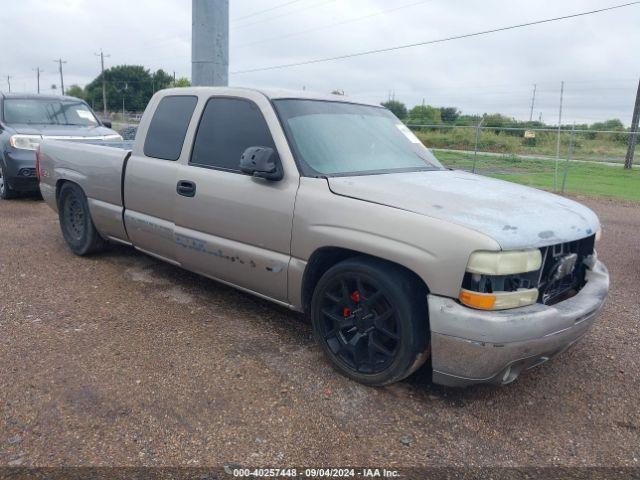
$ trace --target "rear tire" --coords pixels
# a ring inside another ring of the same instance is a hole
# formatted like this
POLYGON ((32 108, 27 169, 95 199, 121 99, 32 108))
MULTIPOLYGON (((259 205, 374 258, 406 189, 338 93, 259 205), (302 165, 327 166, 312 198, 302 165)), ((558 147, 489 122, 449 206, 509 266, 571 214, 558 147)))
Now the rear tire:
POLYGON ((383 386, 402 380, 416 370, 428 359, 430 349, 426 288, 402 269, 391 263, 367 257, 359 257, 343 261, 331 268, 322 276, 314 290, 311 307, 311 316, 315 338, 335 368, 344 375, 363 384, 374 386, 383 386))
POLYGON ((4 175, 4 169, 0 163, 0 197, 4 200, 8 200, 16 198, 17 194, 8 184, 4 175))
POLYGON ((81 188, 77 185, 73 183, 65 183, 61 188, 58 200, 58 205, 59 219, 62 232, 64 238, 72 252, 79 256, 83 256, 99 252, 104 250, 106 246, 105 240, 100 236, 95 227, 91 218, 86 196, 81 188))

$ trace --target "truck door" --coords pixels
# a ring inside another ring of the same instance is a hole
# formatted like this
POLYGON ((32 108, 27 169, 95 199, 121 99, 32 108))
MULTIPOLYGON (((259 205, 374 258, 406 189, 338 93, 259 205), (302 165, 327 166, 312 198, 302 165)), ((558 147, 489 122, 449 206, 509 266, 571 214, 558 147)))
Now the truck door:
POLYGON ((137 146, 127 164, 124 185, 125 223, 129 238, 137 248, 172 263, 177 263, 175 234, 175 208, 177 163, 182 153, 185 136, 198 100, 197 96, 166 96, 161 98, 147 129, 143 124, 137 134, 145 139, 143 146, 137 146))
POLYGON ((184 186, 188 190, 177 195, 175 228, 178 260, 185 268, 283 302, 287 302, 287 270, 290 257, 290 246, 294 203, 299 181, 299 177, 285 139, 271 106, 266 97, 257 94, 257 98, 213 97, 208 100, 203 110, 189 160, 178 165, 178 189, 184 186), (278 151, 281 158, 287 154, 290 162, 283 162, 284 178, 279 181, 270 181, 243 174, 238 167, 243 150, 253 146, 266 146, 278 151))

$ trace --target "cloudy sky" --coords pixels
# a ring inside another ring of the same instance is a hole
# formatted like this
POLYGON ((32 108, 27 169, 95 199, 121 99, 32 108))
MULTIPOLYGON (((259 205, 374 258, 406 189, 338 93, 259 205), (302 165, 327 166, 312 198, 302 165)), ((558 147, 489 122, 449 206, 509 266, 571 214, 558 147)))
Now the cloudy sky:
MULTIPOLYGON (((348 96, 376 102, 386 100, 393 91, 396 98, 411 106, 423 102, 438 106, 457 106, 466 113, 500 112, 522 119, 528 119, 533 84, 538 85, 534 116, 550 123, 557 122, 560 81, 566 81, 565 121, 590 122, 615 117, 629 125, 640 71, 640 56, 632 51, 640 45, 640 4, 618 10, 483 36, 362 57, 271 71, 231 75, 230 84, 238 86, 258 86, 329 91, 342 88, 348 96)), ((258 68, 442 38, 602 8, 631 0, 392 0, 231 0, 231 72, 258 68)), ((6 75, 11 75, 12 91, 36 91, 36 66, 44 70, 42 81, 45 91, 59 82, 55 58, 65 59, 65 85, 89 83, 99 72, 99 58, 93 55, 104 48, 107 65, 137 64, 190 77, 191 0, 2 0, 0 39, 0 89, 7 91, 6 75)))

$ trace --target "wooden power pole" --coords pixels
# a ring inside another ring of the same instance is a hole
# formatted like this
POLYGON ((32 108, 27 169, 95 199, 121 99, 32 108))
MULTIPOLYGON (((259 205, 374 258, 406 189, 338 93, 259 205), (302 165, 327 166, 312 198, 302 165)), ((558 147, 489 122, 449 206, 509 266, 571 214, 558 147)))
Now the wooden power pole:
POLYGON ((534 109, 536 97, 537 88, 537 84, 534 84, 533 89, 533 93, 530 108, 530 117, 529 121, 530 123, 532 122, 534 109))
POLYGON ((106 81, 104 67, 104 58, 107 57, 107 58, 111 55, 105 55, 101 49, 100 54, 95 54, 100 57, 101 63, 102 90, 103 104, 103 116, 106 120, 107 114, 107 106, 106 85, 106 81))
POLYGON ((35 70, 36 71, 37 79, 37 93, 40 94, 40 78, 42 71, 38 66, 35 70))
POLYGON ((634 154, 635 148, 638 138, 638 132, 640 116, 640 82, 639 82, 632 121, 627 153, 624 168, 627 169, 631 169, 633 164, 634 154))
POLYGON ((61 94, 64 95, 65 93, 64 83, 63 70, 63 64, 66 64, 67 62, 63 60, 61 58, 53 61, 56 63, 58 63, 59 67, 60 80, 61 86, 61 94))

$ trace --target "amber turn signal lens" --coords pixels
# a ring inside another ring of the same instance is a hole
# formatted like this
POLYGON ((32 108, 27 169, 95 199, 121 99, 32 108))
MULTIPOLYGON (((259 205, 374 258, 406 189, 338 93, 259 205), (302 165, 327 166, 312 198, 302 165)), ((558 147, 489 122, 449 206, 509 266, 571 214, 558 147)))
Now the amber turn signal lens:
POLYGON ((459 295, 459 299, 461 303, 470 307, 478 309, 486 310, 490 310, 494 307, 496 300, 496 296, 492 294, 484 294, 476 293, 466 290, 462 290, 459 295))

